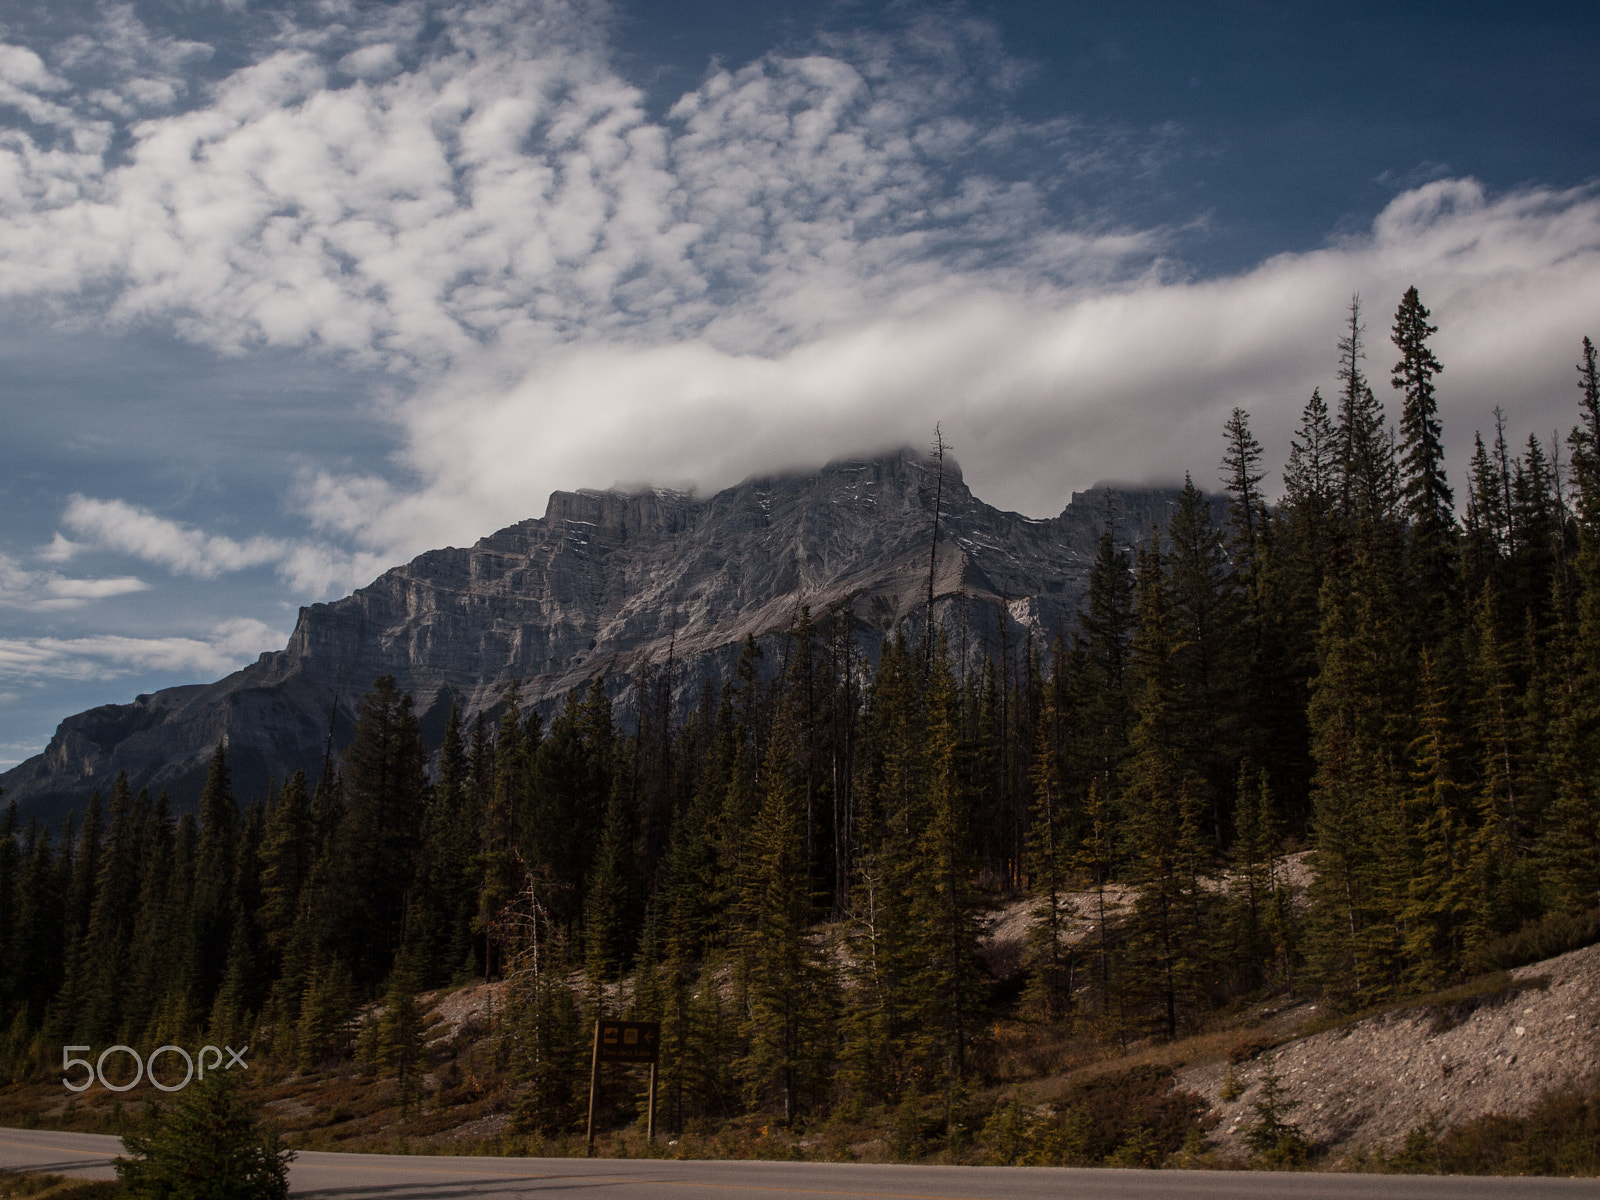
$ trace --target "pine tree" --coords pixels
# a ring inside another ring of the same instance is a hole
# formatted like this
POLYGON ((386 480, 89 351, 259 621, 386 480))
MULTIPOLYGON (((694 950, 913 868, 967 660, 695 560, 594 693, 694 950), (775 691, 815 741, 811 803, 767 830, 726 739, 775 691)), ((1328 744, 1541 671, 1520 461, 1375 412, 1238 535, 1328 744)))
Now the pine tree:
MULTIPOLYGON (((534 800, 527 821, 520 821, 518 811, 524 796, 537 794, 537 784, 527 776, 537 772, 537 761, 525 751, 520 682, 513 679, 502 699, 503 710, 490 754, 480 741, 475 741, 473 764, 484 799, 481 862, 483 872, 476 928, 486 936, 486 974, 495 975, 497 966, 488 932, 502 909, 516 896, 523 882, 521 865, 516 856, 519 836, 539 827, 539 800, 534 800)), ((484 723, 481 713, 477 735, 481 738, 484 723)), ((549 751, 541 746, 541 756, 549 751)))
POLYGON ((285 1200, 289 1193, 288 1168, 296 1152, 282 1148, 275 1131, 261 1129, 243 1094, 238 1078, 215 1071, 185 1090, 172 1110, 164 1114, 154 1110, 139 1132, 123 1136, 129 1157, 117 1158, 113 1164, 125 1193, 140 1200, 285 1200))
POLYGON ((1190 785, 1194 800, 1209 811, 1207 823, 1214 846, 1220 850, 1227 833, 1223 799, 1236 771, 1241 748, 1239 684, 1247 663, 1239 635, 1243 614, 1234 576, 1229 572, 1220 531, 1211 522, 1209 503, 1188 478, 1167 531, 1171 547, 1163 584, 1170 625, 1169 703, 1184 716, 1172 725, 1173 748, 1193 775, 1190 785))
POLYGON ((1092 976, 1098 996, 1099 1012, 1102 1024, 1108 1024, 1120 1000, 1120 980, 1114 971, 1113 954, 1107 895, 1116 858, 1112 841, 1112 823, 1109 808, 1102 796, 1097 781, 1091 781, 1085 804, 1086 831, 1074 860, 1075 867, 1086 873, 1094 893, 1091 930, 1094 936, 1091 942, 1094 964, 1092 976))
POLYGON ((592 981, 608 983, 615 981, 630 964, 639 931, 639 890, 636 816, 629 778, 620 771, 614 774, 586 896, 584 935, 586 969, 592 981))
POLYGON ((1399 981, 1399 917, 1410 873, 1402 769, 1395 757, 1410 741, 1410 699, 1397 622, 1400 605, 1367 554, 1361 553, 1348 573, 1329 577, 1324 587, 1319 648, 1320 667, 1309 708, 1316 764, 1309 954, 1316 974, 1335 998, 1382 996, 1399 981))
POLYGON ((917 835, 927 824, 926 725, 920 702, 921 682, 903 633, 886 642, 868 692, 861 739, 862 760, 858 782, 860 842, 857 849, 847 937, 853 969, 842 1023, 841 1072, 845 1093, 866 1102, 896 1101, 907 1088, 926 1081, 929 1043, 921 1018, 923 965, 912 896, 920 885, 917 835))
POLYGON ((1309 756, 1310 732, 1305 716, 1310 697, 1308 682, 1318 673, 1317 638, 1322 616, 1319 605, 1327 573, 1335 560, 1338 483, 1337 432, 1319 391, 1314 391, 1302 414, 1300 429, 1292 441, 1284 474, 1285 494, 1274 516, 1271 567, 1263 586, 1273 599, 1263 607, 1261 644, 1251 680, 1256 702, 1250 709, 1257 735, 1248 748, 1257 761, 1272 762, 1291 826, 1303 827, 1308 823, 1310 782, 1314 769, 1309 756))
POLYGON ((1270 792, 1266 770, 1253 774, 1247 762, 1241 764, 1235 795, 1228 892, 1231 903, 1230 921, 1235 967, 1246 979, 1268 970, 1272 957, 1267 930, 1273 889, 1273 833, 1270 822, 1270 792))
POLYGON ((577 931, 584 911, 586 878, 594 860, 596 839, 610 792, 610 774, 613 756, 611 718, 603 687, 597 680, 586 699, 574 688, 542 740, 532 761, 531 810, 522 835, 523 855, 531 872, 542 873, 555 885, 547 900, 552 916, 561 926, 577 931))
POLYGON ((1187 1018, 1200 1002, 1199 985, 1210 953, 1198 881, 1201 870, 1196 789, 1203 784, 1185 755, 1180 732, 1185 716, 1174 701, 1178 690, 1177 640, 1165 565, 1154 537, 1141 549, 1138 576, 1138 630, 1133 647, 1138 680, 1138 723, 1132 736, 1133 756, 1124 800, 1134 875, 1139 887, 1132 949, 1137 973, 1158 1003, 1167 1037, 1176 1036, 1181 1017, 1187 1018))
POLYGON ((279 795, 269 814, 262 847, 261 887, 262 893, 261 922, 268 944, 275 953, 283 955, 300 908, 301 894, 311 871, 316 846, 305 772, 297 769, 279 795))
MULTIPOLYGON (((727 691, 731 720, 732 753, 718 828, 719 852, 724 879, 736 880, 743 869, 746 836, 753 824, 760 800, 757 780, 766 737, 761 668, 764 653, 751 635, 747 636, 727 691)), ((724 896, 725 904, 732 896, 724 896)))
POLYGON ((397 1082, 396 1101, 403 1115, 415 1109, 420 1095, 419 1077, 425 1058, 425 1030, 422 1011, 417 1001, 419 978, 416 968, 406 955, 400 955, 383 994, 383 1011, 376 1021, 375 1051, 376 1065, 393 1074, 397 1082))
POLYGON ((918 991, 923 1026, 931 1036, 929 1066, 942 1085, 948 1110, 953 1090, 968 1076, 970 1059, 982 1038, 979 899, 973 886, 970 796, 962 772, 957 695, 945 647, 940 645, 929 677, 926 700, 927 820, 916 843, 917 885, 912 893, 911 916, 925 943, 918 949, 923 965, 918 991))
POLYGON ((1320 563, 1328 525, 1337 507, 1339 491, 1339 435, 1319 390, 1315 388, 1303 411, 1299 429, 1292 439, 1284 475, 1285 494, 1283 504, 1304 528, 1300 538, 1312 547, 1314 558, 1320 563))
MULTIPOLYGON (((183 889, 175 859, 176 845, 168 797, 164 792, 150 806, 141 823, 139 843, 140 874, 137 900, 134 904, 129 970, 120 981, 125 1043, 159 1045, 147 1036, 166 995, 171 947, 183 944, 177 928, 186 922, 187 913, 179 913, 169 897, 183 889)), ((141 803, 148 793, 140 792, 141 803)))
POLYGON ((1352 297, 1347 328, 1339 343, 1340 363, 1338 377, 1344 385, 1340 400, 1336 429, 1339 497, 1338 512, 1353 532, 1370 539, 1391 522, 1397 506, 1394 446, 1386 426, 1383 408, 1368 385, 1360 365, 1364 355, 1359 297, 1352 297))
POLYGON ((1056 714, 1051 702, 1039 727, 1032 776, 1034 795, 1033 817, 1027 844, 1029 889, 1039 896, 1027 933, 1023 965, 1031 972, 1023 998, 1024 1007, 1047 1020, 1058 1020, 1071 1010, 1074 958, 1068 936, 1075 909, 1067 888, 1067 873, 1071 858, 1069 839, 1069 815, 1050 733, 1056 714))
POLYGON ((299 1069, 303 1073, 323 1069, 341 1056, 350 1040, 350 1022, 354 1011, 353 984, 349 970, 339 960, 325 960, 312 972, 307 989, 300 1002, 300 1015, 296 1033, 299 1069))
POLYGON ((1474 454, 1469 464, 1469 496, 1462 547, 1464 588, 1474 595, 1481 593, 1485 586, 1497 583, 1501 576, 1502 557, 1508 544, 1509 516, 1504 506, 1502 485, 1496 464, 1486 449, 1480 433, 1474 433, 1474 454))
POLYGON ((209 1039, 215 1044, 237 1044, 250 1042, 249 1032, 258 1002, 257 987, 260 970, 249 918, 241 908, 236 914, 227 952, 225 972, 215 996, 207 1026, 209 1039))
POLYGON ((76 1036, 85 998, 82 991, 89 950, 86 945, 101 857, 102 805, 99 791, 91 793, 81 833, 74 831, 73 815, 69 814, 58 860, 57 894, 65 899, 65 909, 61 916, 60 935, 64 943, 58 991, 52 1003, 49 1025, 53 1033, 65 1038, 76 1036))
POLYGON ((1473 732, 1478 761, 1474 827, 1470 833, 1471 925, 1466 934, 1468 946, 1514 930, 1535 914, 1539 891, 1529 852, 1534 830, 1528 796, 1522 691, 1517 684, 1519 643, 1500 635, 1497 597, 1491 584, 1484 585, 1469 638, 1468 660, 1473 732))
POLYGON ((529 879, 515 904, 508 944, 511 1026, 514 1045, 510 1065, 514 1078, 527 1080, 529 1088, 516 1104, 515 1121, 520 1130, 555 1135, 572 1130, 580 1115, 583 1036, 577 1001, 567 981, 573 963, 564 931, 555 927, 541 899, 538 880, 529 879))
POLYGON ((1263 551, 1262 541, 1269 526, 1268 509, 1259 487, 1266 473, 1261 466, 1263 450, 1249 428, 1249 414, 1242 408, 1235 406, 1224 428, 1225 452, 1222 464, 1222 480, 1230 500, 1230 520, 1233 527, 1233 547, 1235 566, 1243 577, 1245 593, 1254 596, 1254 582, 1259 573, 1259 560, 1263 551))
POLYGON ((1444 634, 1444 621, 1452 606, 1455 548, 1454 498, 1446 478, 1434 376, 1443 369, 1427 343, 1438 328, 1427 323, 1429 314, 1414 286, 1407 290, 1398 308, 1391 339, 1402 355, 1393 368, 1392 385, 1403 393, 1400 429, 1403 449, 1401 459, 1404 511, 1409 524, 1411 556, 1419 590, 1418 616, 1425 641, 1435 645, 1444 634))
POLYGON ((1415 814, 1410 822, 1417 845, 1418 863, 1409 881, 1409 892, 1403 912, 1408 983, 1420 990, 1436 989, 1457 973, 1472 918, 1464 789, 1453 777, 1453 759, 1456 754, 1445 689, 1435 678, 1431 655, 1425 650, 1421 662, 1421 703, 1420 731, 1412 746, 1415 814))
POLYGON ((786 1123, 818 1104, 825 1095, 832 1058, 833 977, 823 948, 811 938, 813 907, 804 836, 804 818, 789 728, 780 726, 770 741, 763 769, 765 784, 761 807, 750 835, 748 869, 741 886, 739 910, 747 969, 747 1005, 743 1033, 748 1051, 738 1065, 749 1103, 756 1108, 779 1102, 786 1123))
POLYGON ((470 790, 470 765, 463 742, 459 709, 452 703, 439 756, 438 776, 423 821, 418 879, 407 920, 407 949, 424 986, 444 983, 475 966, 472 930, 478 904, 479 880, 474 866, 483 838, 470 790))
POLYGON ((327 942, 350 967, 357 983, 370 987, 388 975, 400 939, 426 795, 425 756, 411 697, 398 689, 392 676, 381 676, 360 702, 354 735, 344 757, 342 769, 345 810, 333 834, 326 857, 327 942))
POLYGON ((78 1031, 93 1044, 106 1044, 121 1025, 121 1003, 129 959, 139 886, 140 860, 139 817, 125 772, 120 772, 112 788, 106 841, 101 853, 90 914, 73 986, 79 998, 78 1031))
POLYGON ((234 919, 238 808, 234 797, 225 745, 219 742, 209 764, 206 784, 199 802, 200 826, 189 936, 184 970, 188 995, 188 1011, 198 1018, 209 1013, 227 966, 227 953, 234 919))
POLYGON ((14 1003, 25 1028, 39 1030, 45 1019, 47 1007, 61 987, 64 966, 65 916, 66 889, 61 868, 71 836, 63 835, 63 854, 59 858, 53 851, 52 842, 35 818, 31 818, 20 847, 11 944, 14 957, 4 965, 14 1003))
POLYGON ((4 813, 0 818, 0 965, 0 1015, 0 1028, 9 1028, 17 1011, 17 998, 15 994, 14 968, 17 958, 13 943, 18 905, 17 886, 21 863, 21 847, 16 837, 18 822, 17 808, 14 800, 7 803, 4 813))
POLYGON ((1594 344, 1585 337, 1578 369, 1581 400, 1579 422, 1569 434, 1578 518, 1577 607, 1578 623, 1565 684, 1555 690, 1556 711, 1550 738, 1551 772, 1555 793, 1549 809, 1541 849, 1554 908, 1579 912, 1600 904, 1600 776, 1594 764, 1600 757, 1600 369, 1594 344))
POLYGON ((1245 1132, 1245 1139, 1254 1151, 1271 1159, 1292 1162, 1302 1160, 1309 1149, 1305 1143, 1296 1124, 1286 1119, 1287 1114, 1300 1107, 1301 1101, 1288 1099, 1273 1058, 1269 1056, 1265 1060, 1256 1098, 1251 1104, 1257 1118, 1245 1132))
MULTIPOLYGON (((171 867, 160 903, 160 911, 151 927, 152 945, 158 945, 165 951, 138 961, 153 974, 148 991, 152 1004, 145 1041, 158 1045, 191 1035, 204 1015, 192 1008, 188 974, 171 970, 169 963, 172 947, 186 947, 192 932, 199 831, 194 815, 186 812, 179 820, 172 842, 171 867)), ((164 795, 157 808, 165 809, 164 795)))
POLYGON ((1083 669, 1075 674, 1082 693, 1075 706, 1082 715, 1084 727, 1077 744, 1078 760, 1072 773, 1079 778, 1096 780, 1104 802, 1114 805, 1128 751, 1129 713, 1127 666, 1134 626, 1132 569, 1127 553, 1116 546, 1109 523, 1098 539, 1096 557, 1090 573, 1087 608, 1078 611, 1083 669))

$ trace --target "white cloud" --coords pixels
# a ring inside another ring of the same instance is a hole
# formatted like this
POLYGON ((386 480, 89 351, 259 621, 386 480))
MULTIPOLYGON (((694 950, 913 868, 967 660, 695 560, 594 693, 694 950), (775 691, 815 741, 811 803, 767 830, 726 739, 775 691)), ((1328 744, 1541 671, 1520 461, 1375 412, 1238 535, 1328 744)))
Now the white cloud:
MULTIPOLYGON (((198 578, 268 564, 299 591, 348 586, 396 559, 539 512, 548 490, 620 479, 722 485, 744 474, 902 442, 922 444, 940 419, 981 496, 1034 513, 1058 511, 1068 492, 1104 476, 1212 479, 1226 412, 1241 403, 1278 460, 1310 388, 1331 383, 1335 340, 1350 292, 1366 298, 1371 377, 1385 390, 1388 316, 1405 286, 1418 284, 1438 323, 1446 439, 1459 451, 1496 402, 1539 434, 1571 424, 1571 361, 1600 301, 1600 199, 1592 189, 1487 195, 1472 180, 1437 179, 1399 195, 1364 234, 1222 279, 1187 281, 1165 259, 1173 233, 1059 217, 1048 196, 1082 178, 1147 174, 1177 136, 1168 128, 1141 139, 1064 120, 1029 124, 1004 107, 1017 73, 981 23, 922 13, 897 37, 822 38, 809 51, 713 70, 660 121, 611 63, 601 9, 554 0, 493 0, 457 5, 324 6, 321 23, 286 24, 256 59, 168 110, 122 125, 130 142, 118 157, 66 150, 17 132, 0 141, 0 292, 125 321, 172 321, 186 338, 232 352, 263 344, 311 348, 393 368, 410 394, 385 410, 406 440, 393 478, 316 473, 297 482, 296 501, 325 540, 233 539, 182 526, 120 502, 75 498, 64 523, 76 536, 198 578)), ((11 84, 90 129, 96 112, 62 84, 70 68, 16 56, 11 84)), ((153 41, 117 78, 179 79, 195 48, 153 41)))
POLYGON ((1600 196, 1592 190, 1522 192, 1490 200, 1471 180, 1436 182, 1395 199, 1366 235, 1314 253, 1281 256, 1238 276, 1202 282, 1140 281, 1088 295, 1052 289, 975 291, 808 339, 781 354, 735 354, 702 339, 657 345, 579 345, 546 354, 515 382, 461 373, 419 393, 400 410, 408 435, 407 466, 424 482, 408 492, 379 479, 320 477, 304 489, 303 503, 321 525, 404 553, 469 538, 541 511, 548 490, 625 480, 721 486, 753 472, 824 461, 841 453, 925 441, 940 419, 972 486, 985 499, 1038 515, 1059 511, 1070 491, 1106 477, 1174 480, 1191 470, 1200 486, 1215 487, 1223 421, 1236 403, 1248 409, 1270 455, 1279 462, 1312 387, 1334 389, 1335 345, 1352 291, 1364 295, 1369 376, 1384 397, 1395 352, 1387 337, 1394 307, 1406 287, 1417 284, 1439 327, 1441 406, 1460 496, 1472 428, 1488 428, 1494 405, 1504 405, 1519 438, 1569 428, 1576 415, 1571 366, 1600 306, 1600 196))
MULTIPOLYGON (((392 562, 370 552, 344 550, 331 545, 257 536, 242 542, 222 535, 209 534, 120 500, 104 500, 75 495, 70 498, 61 521, 94 547, 126 554, 181 575, 204 579, 261 566, 272 566, 294 591, 317 597, 368 582, 392 562)), ((48 552, 61 553, 82 548, 58 534, 48 552)))
POLYGON ((207 639, 181 637, 143 638, 107 635, 60 639, 50 638, 0 639, 0 681, 12 682, 48 679, 91 680, 152 671, 190 673, 204 677, 222 675, 247 664, 263 651, 283 646, 287 636, 254 619, 240 618, 219 623, 207 639))
POLYGON ((71 541, 58 531, 54 535, 50 544, 35 551, 35 557, 45 562, 60 563, 69 561, 84 547, 71 541))
MULTIPOLYGON (((261 59, 220 79, 197 107, 125 125, 131 145, 101 162, 50 152, 20 134, 0 148, 0 178, 11 178, 0 294, 81 300, 100 288, 114 320, 171 319, 187 337, 233 352, 257 344, 324 347, 406 369, 444 367, 494 344, 519 355, 574 340, 706 338, 730 351, 776 350, 886 308, 910 312, 933 298, 1003 281, 1101 279, 1149 256, 1160 237, 1119 229, 1052 230, 1039 182, 986 173, 1000 128, 1014 147, 1031 137, 1050 142, 1052 162, 1085 169, 1106 147, 1073 155, 1070 128, 975 121, 956 106, 993 105, 1005 66, 980 25, 921 16, 906 39, 836 40, 825 53, 763 59, 737 71, 715 71, 660 124, 647 119, 641 93, 612 70, 596 13, 576 4, 501 1, 427 10, 444 28, 436 37, 416 4, 287 31, 261 59)), ((147 57, 168 71, 206 48, 145 37, 147 57)))
POLYGON ((98 579, 82 579, 54 578, 47 581, 46 590, 51 596, 69 600, 89 600, 109 598, 147 590, 150 585, 134 577, 118 577, 98 579))
POLYGON ((347 74, 370 82, 384 80, 399 72, 401 67, 396 46, 388 41, 364 46, 344 56, 339 62, 340 68, 347 74))
POLYGON ((258 537, 242 543, 224 536, 208 535, 119 500, 106 501, 75 495, 71 497, 61 520, 75 533, 104 548, 120 551, 180 574, 209 579, 217 575, 275 562, 283 556, 287 546, 279 540, 258 537))
POLYGON ((148 590, 149 585, 137 578, 129 576, 96 579, 68 578, 54 571, 29 570, 9 556, 0 552, 0 606, 34 612, 62 611, 80 608, 92 601, 148 590))

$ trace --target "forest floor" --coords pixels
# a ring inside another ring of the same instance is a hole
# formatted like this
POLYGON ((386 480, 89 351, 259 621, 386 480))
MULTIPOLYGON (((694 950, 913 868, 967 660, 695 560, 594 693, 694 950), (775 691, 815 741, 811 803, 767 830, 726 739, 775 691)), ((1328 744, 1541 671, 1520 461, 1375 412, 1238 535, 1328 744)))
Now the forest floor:
MULTIPOLYGON (((1292 1108, 1285 1109, 1326 1168, 1360 1169, 1422 1127, 1451 1128, 1490 1114, 1525 1116, 1546 1094, 1592 1087, 1600 1080, 1600 944, 1367 1013, 1334 1017, 1314 998, 1280 996, 1236 1008, 1193 1037, 1110 1047, 1091 1030, 1074 1033, 1024 1020, 1001 1020, 992 1028, 990 1082, 966 1099, 975 1134, 985 1115, 1013 1098, 1042 1115, 1095 1084, 1154 1070, 1195 1101, 1208 1136, 1203 1160, 1186 1154, 1184 1165, 1242 1166, 1251 1156, 1245 1140, 1265 1073, 1274 1071, 1292 1108)), ((293 1144, 304 1148, 412 1152, 583 1154, 582 1135, 544 1140, 512 1132, 517 1089, 500 1081, 488 1039, 506 1005, 505 985, 480 983, 419 996, 427 1016, 432 1067, 421 1079, 421 1098, 402 1111, 396 1083, 346 1063, 336 1070, 304 1074, 251 1073, 262 1109, 293 1144)), ((692 1122, 684 1135, 662 1134, 651 1147, 634 1120, 647 1076, 637 1067, 609 1069, 601 1110, 600 1154, 888 1160, 906 1156, 894 1109, 843 1112, 793 1133, 747 1118, 720 1123, 692 1122)), ((65 1091, 55 1073, 0 1087, 0 1125, 120 1133, 133 1125, 153 1091, 147 1083, 122 1096, 96 1086, 79 1096, 65 1091)), ((1018 901, 992 913, 986 956, 997 980, 1017 976, 1027 916, 1037 901, 1018 901)), ((1099 895, 1077 896, 1076 940, 1092 944, 1100 920, 1099 895)), ((1131 894, 1107 891, 1104 912, 1113 920, 1131 905, 1131 894)), ((983 1151, 969 1141, 969 1162, 983 1151)), ((664 1104, 657 1125, 669 1125, 664 1104)))

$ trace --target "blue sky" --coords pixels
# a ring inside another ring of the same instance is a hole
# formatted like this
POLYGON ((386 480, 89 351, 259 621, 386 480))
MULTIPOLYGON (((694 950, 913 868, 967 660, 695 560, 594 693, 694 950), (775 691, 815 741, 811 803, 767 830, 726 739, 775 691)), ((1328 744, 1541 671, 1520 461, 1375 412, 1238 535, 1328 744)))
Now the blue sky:
POLYGON ((256 2, 14 3, 0 7, 0 394, 10 469, 0 480, 0 765, 39 750, 62 715, 175 683, 210 679, 283 644, 300 605, 339 596, 427 547, 463 543, 542 509, 552 488, 651 483, 712 489, 746 476, 926 438, 940 420, 979 496, 1039 516, 1101 478, 1213 480, 1226 413, 1242 403, 1277 463, 1310 388, 1333 383, 1335 341, 1352 292, 1364 298, 1372 378, 1384 383, 1393 305, 1414 282, 1437 321, 1445 432, 1458 482, 1471 436, 1500 404, 1517 441, 1569 427, 1579 338, 1600 333, 1600 14, 1590 5, 861 3, 256 2))

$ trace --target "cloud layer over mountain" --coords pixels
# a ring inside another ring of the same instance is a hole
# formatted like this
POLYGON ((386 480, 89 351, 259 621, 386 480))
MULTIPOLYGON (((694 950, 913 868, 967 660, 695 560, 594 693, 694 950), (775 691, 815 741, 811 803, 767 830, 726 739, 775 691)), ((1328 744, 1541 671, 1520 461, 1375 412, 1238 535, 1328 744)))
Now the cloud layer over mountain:
POLYGON ((745 63, 712 63, 692 91, 654 106, 614 51, 614 12, 583 0, 368 4, 328 0, 263 8, 229 4, 195 9, 191 28, 146 25, 130 3, 103 3, 68 36, 0 37, 0 300, 71 331, 161 329, 226 356, 286 347, 321 359, 331 372, 381 370, 389 385, 361 399, 402 447, 384 470, 305 467, 286 487, 304 536, 216 532, 91 488, 77 488, 36 562, 0 562, 0 602, 45 611, 135 592, 143 576, 67 579, 60 564, 92 550, 193 580, 267 567, 293 596, 317 599, 366 581, 388 562, 539 512, 550 489, 622 482, 718 487, 745 475, 928 438, 939 420, 974 486, 996 502, 1042 515, 1100 477, 1213 481, 1223 419, 1243 404, 1277 462, 1310 388, 1331 382, 1335 343, 1351 293, 1364 297, 1371 377, 1386 391, 1389 317, 1403 289, 1416 283, 1439 325, 1442 407, 1454 464, 1498 403, 1518 434, 1566 429, 1574 413, 1571 365, 1600 308, 1600 193, 1593 187, 1490 192, 1470 178, 1440 178, 1394 196, 1370 227, 1225 277, 1196 277, 1183 264, 1183 245, 1204 234, 1204 207, 1187 224, 1140 228, 1121 216, 1117 196, 1162 183, 1167 164, 1191 151, 1182 128, 1020 116, 1011 99, 1030 66, 1008 55, 995 29, 957 8, 896 8, 887 26, 827 33, 745 63))

